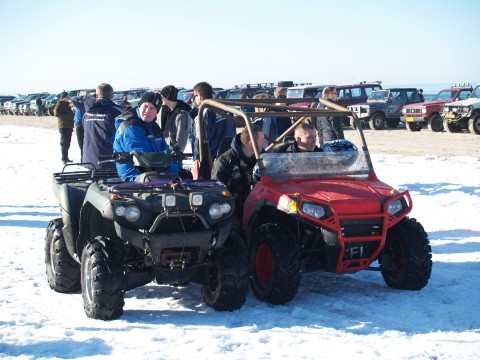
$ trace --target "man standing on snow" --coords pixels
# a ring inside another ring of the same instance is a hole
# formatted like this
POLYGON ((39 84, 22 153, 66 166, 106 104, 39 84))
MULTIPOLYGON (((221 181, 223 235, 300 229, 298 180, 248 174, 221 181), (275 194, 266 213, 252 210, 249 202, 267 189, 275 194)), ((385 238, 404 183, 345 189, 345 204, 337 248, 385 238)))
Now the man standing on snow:
POLYGON ((116 105, 112 100, 114 96, 114 91, 111 85, 104 83, 97 85, 96 94, 96 100, 92 106, 87 110, 83 118, 84 139, 83 146, 83 162, 92 164, 98 170, 115 169, 115 163, 110 162, 98 164, 102 157, 113 155, 113 144, 115 133, 115 118, 125 110, 116 105))
POLYGON ((63 164, 66 164, 73 161, 68 158, 68 152, 70 147, 71 141, 74 125, 74 114, 70 106, 71 102, 70 98, 67 92, 63 91, 59 96, 59 99, 56 104, 54 110, 54 114, 58 119, 58 126, 60 134, 60 141, 62 160, 63 164))

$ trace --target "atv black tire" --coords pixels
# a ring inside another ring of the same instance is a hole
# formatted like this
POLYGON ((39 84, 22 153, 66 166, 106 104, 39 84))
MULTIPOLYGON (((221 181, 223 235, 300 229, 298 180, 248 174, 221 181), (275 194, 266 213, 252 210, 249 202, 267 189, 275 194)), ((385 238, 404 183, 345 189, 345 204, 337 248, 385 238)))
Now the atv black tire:
POLYGON ((382 275, 387 285, 395 289, 410 290, 419 290, 426 286, 431 275, 432 266, 431 245, 430 247, 428 236, 422 225, 413 218, 405 218, 387 232, 387 236, 385 246, 379 259, 382 275))
POLYGON ((252 242, 250 248, 250 261, 251 287, 256 297, 260 300, 277 305, 285 304, 293 299, 298 291, 300 280, 300 252, 299 247, 295 241, 286 238, 285 233, 280 227, 274 224, 264 224, 258 228, 252 237, 252 242))
POLYGON ((214 251, 209 257, 207 261, 206 274, 206 284, 202 286, 201 292, 205 303, 210 306, 219 311, 231 311, 239 309, 244 305, 249 287, 248 252, 243 240, 238 234, 232 232, 230 236, 226 241, 221 249, 214 251))
POLYGON ((115 246, 102 237, 99 236, 89 242, 85 247, 82 253, 81 268, 81 276, 82 294, 85 312, 89 318, 105 320, 111 320, 120 317, 123 313, 125 286, 125 276, 122 264, 122 254, 115 246))
POLYGON ((49 285, 55 291, 62 293, 72 293, 78 291, 80 288, 80 264, 71 257, 67 249, 64 237, 62 232, 63 222, 61 218, 58 218, 50 221, 46 231, 45 246, 45 254, 46 272, 49 285))

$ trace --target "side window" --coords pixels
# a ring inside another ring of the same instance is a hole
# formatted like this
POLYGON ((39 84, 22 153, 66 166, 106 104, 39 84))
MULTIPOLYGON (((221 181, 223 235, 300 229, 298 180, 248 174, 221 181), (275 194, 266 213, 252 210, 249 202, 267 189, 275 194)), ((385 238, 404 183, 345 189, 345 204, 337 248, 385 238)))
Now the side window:
POLYGON ((392 91, 390 92, 390 96, 392 100, 392 101, 397 102, 401 101, 401 95, 400 91, 392 91))
POLYGON ((406 91, 406 93, 407 99, 405 99, 406 101, 411 102, 417 102, 421 99, 419 99, 417 91, 406 91))
POLYGON ((378 90, 380 89, 376 89, 369 87, 368 87, 364 88, 367 98, 368 97, 369 97, 374 90, 378 90))
POLYGON ((362 93, 362 88, 352 88, 351 91, 351 98, 354 99, 359 98, 363 98, 362 93))
POLYGON ((351 99, 350 89, 342 89, 338 90, 337 88, 338 96, 341 99, 351 99))
POLYGON ((468 98, 471 93, 471 91, 469 90, 464 90, 466 91, 461 91, 459 95, 458 100, 464 100, 468 98))

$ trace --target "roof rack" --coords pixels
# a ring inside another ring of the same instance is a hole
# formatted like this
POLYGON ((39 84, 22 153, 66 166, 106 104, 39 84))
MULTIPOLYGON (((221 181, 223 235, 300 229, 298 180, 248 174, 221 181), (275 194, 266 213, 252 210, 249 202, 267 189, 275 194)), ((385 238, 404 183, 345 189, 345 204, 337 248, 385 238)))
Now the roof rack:
POLYGON ((253 83, 249 84, 239 84, 234 85, 234 88, 247 88, 258 87, 262 87, 275 86, 275 84, 273 83, 253 83))
POLYGON ((452 84, 452 88, 457 87, 472 87, 470 83, 454 83, 456 84, 452 84))
POLYGON ((369 82, 365 81, 360 81, 359 84, 364 84, 371 83, 382 84, 382 81, 373 81, 369 82))

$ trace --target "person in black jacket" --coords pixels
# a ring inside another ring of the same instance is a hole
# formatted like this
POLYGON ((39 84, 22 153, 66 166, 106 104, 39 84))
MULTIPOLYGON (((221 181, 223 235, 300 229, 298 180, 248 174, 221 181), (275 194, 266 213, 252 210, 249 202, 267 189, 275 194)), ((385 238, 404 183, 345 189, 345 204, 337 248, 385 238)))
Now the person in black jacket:
POLYGON ((178 91, 176 87, 172 85, 168 85, 163 88, 160 93, 163 105, 160 109, 158 118, 159 118, 158 122, 163 132, 171 151, 179 158, 183 158, 183 154, 189 138, 193 121, 190 115, 191 107, 181 100, 177 100, 178 91))
POLYGON ((92 106, 87 110, 83 118, 84 139, 83 148, 83 162, 92 164, 98 170, 115 169, 115 162, 109 162, 98 164, 101 159, 113 155, 113 144, 115 133, 115 118, 124 112, 124 109, 116 105, 112 100, 114 96, 114 91, 111 85, 102 82, 96 89, 96 100, 92 106))
MULTIPOLYGON (((323 147, 323 143, 334 140, 344 139, 343 126, 343 117, 333 116, 320 116, 315 119, 315 126, 318 132, 318 135, 320 147, 323 147)), ((323 89, 322 95, 323 99, 336 103, 338 99, 338 94, 335 87, 328 86, 323 89)), ((318 104, 318 108, 328 109, 328 107, 322 104, 318 104)))
MULTIPOLYGON (((252 175, 256 160, 253 147, 253 142, 246 127, 232 139, 231 148, 215 160, 211 175, 211 179, 222 181, 227 187, 235 200, 235 215, 242 220, 244 203, 251 189, 254 184, 252 175)), ((252 125, 256 144, 259 150, 263 149, 264 135, 262 128, 257 125, 252 125)))

